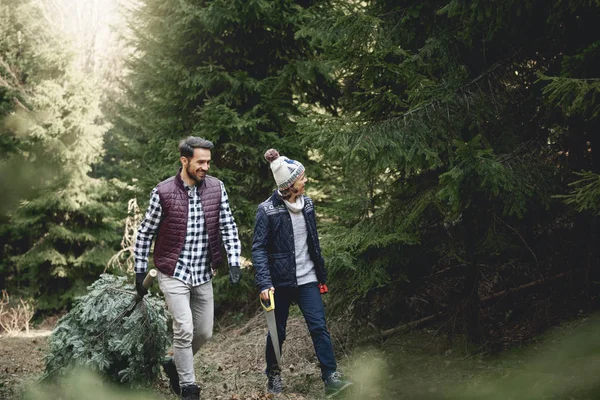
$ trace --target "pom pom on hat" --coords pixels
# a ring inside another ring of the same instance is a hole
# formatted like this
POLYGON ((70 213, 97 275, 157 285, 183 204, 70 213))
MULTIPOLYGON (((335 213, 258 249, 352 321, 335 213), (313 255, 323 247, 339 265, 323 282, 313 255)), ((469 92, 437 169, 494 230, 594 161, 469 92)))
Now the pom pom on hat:
POLYGON ((284 190, 293 185, 296 181, 305 171, 304 166, 299 162, 280 155, 278 151, 274 149, 270 149, 265 152, 264 157, 270 164, 270 168, 276 183, 279 190, 284 190))
POLYGON ((279 155, 278 151, 272 148, 265 152, 264 157, 269 163, 271 163, 277 159, 278 159, 280 155, 279 155))

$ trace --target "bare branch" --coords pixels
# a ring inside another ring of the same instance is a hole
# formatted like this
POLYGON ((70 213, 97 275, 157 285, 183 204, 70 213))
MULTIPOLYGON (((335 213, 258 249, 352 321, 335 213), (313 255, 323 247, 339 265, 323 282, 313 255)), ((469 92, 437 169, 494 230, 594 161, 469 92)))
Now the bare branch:
POLYGON ((29 334, 30 322, 34 314, 34 308, 30 301, 28 300, 19 299, 18 304, 10 306, 10 296, 6 290, 2 290, 2 297, 0 301, 0 326, 8 335, 15 335, 24 330, 29 334))
POLYGON ((135 198, 131 198, 128 203, 128 216, 125 221, 125 227, 123 237, 121 243, 121 250, 111 257, 106 266, 105 271, 110 268, 122 270, 129 273, 133 273, 134 267, 134 250, 135 238, 137 233, 137 229, 142 219, 142 215, 140 211, 135 198))

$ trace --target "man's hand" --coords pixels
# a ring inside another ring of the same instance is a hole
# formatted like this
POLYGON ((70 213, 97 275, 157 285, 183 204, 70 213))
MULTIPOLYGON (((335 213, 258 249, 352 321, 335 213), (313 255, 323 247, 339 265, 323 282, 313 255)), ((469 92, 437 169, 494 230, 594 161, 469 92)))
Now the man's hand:
POLYGON ((274 292, 276 288, 272 287, 271 288, 263 290, 260 295, 260 298, 265 301, 269 300, 269 291, 274 292))
POLYGON ((230 266, 229 271, 229 278, 231 283, 236 284, 240 281, 242 275, 241 268, 237 266, 230 266))
POLYGON ((135 287, 138 294, 141 297, 145 296, 148 292, 148 290, 143 286, 143 282, 146 276, 146 273, 136 273, 136 276, 135 287))

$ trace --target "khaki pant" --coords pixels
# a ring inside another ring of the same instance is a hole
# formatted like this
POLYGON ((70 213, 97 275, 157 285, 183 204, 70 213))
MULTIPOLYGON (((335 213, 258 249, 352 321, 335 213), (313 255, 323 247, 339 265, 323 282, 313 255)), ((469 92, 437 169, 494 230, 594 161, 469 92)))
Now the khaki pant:
POLYGON ((214 301, 212 281, 194 287, 168 275, 158 272, 158 278, 159 286, 165 297, 166 302, 173 319, 173 357, 178 373, 181 386, 195 383, 195 377, 193 357, 203 344, 211 338, 213 330, 214 308, 214 301))

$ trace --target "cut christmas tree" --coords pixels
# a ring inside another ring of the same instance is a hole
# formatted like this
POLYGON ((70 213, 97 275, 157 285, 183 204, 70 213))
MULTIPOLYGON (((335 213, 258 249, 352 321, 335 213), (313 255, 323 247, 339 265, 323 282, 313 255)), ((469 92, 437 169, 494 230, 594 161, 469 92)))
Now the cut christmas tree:
POLYGON ((150 294, 138 301, 134 287, 125 278, 103 273, 100 278, 90 286, 88 294, 79 298, 70 312, 59 320, 49 339, 49 351, 45 358, 46 362, 44 380, 52 379, 63 376, 76 367, 84 367, 101 374, 110 381, 133 386, 142 386, 154 382, 160 373, 160 364, 170 343, 170 338, 167 331, 167 316, 163 300, 150 294))

